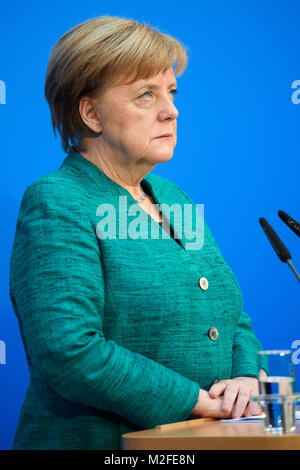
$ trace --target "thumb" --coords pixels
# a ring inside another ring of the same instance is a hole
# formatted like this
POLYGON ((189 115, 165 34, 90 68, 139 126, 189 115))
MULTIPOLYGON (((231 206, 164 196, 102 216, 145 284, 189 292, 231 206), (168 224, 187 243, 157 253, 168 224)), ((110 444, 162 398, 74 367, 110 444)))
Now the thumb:
POLYGON ((222 394, 225 391, 226 387, 226 383, 222 381, 220 381, 212 385, 208 393, 211 398, 216 398, 222 394))

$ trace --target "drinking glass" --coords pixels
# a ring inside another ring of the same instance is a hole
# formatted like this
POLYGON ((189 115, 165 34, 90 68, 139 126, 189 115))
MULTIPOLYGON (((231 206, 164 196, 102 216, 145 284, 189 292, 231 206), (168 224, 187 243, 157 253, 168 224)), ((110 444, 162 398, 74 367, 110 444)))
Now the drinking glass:
POLYGON ((289 398, 295 393, 295 374, 292 359, 292 350, 265 350, 258 353, 258 360, 259 374, 258 378, 259 384, 259 396, 252 399, 260 403, 263 413, 265 431, 273 433, 287 433, 295 431, 295 402, 289 398))

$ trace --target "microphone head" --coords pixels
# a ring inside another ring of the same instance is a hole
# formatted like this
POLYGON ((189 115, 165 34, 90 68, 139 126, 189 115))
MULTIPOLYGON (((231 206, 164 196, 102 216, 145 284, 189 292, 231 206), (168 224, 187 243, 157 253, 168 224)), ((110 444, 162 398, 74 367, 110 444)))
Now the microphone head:
POLYGON ((300 237, 300 224, 290 216, 288 214, 281 210, 278 210, 278 215, 293 232, 300 237))
POLYGON ((281 210, 278 210, 278 214, 281 219, 286 223, 289 219, 290 218, 287 213, 281 210))
POLYGON ((281 260, 281 261, 285 262, 290 259, 291 259, 291 256, 288 250, 276 233, 271 226, 267 221, 265 218, 261 217, 260 219, 259 217, 259 222, 269 240, 278 256, 281 260))

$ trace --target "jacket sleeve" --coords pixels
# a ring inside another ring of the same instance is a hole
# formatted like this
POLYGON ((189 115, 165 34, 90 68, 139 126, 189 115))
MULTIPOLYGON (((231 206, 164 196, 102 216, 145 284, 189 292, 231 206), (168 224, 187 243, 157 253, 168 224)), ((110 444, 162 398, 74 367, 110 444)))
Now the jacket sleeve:
POLYGON ((239 319, 238 325, 234 334, 233 349, 232 372, 231 378, 245 376, 249 376, 258 377, 258 369, 257 354, 262 348, 261 344, 255 336, 251 324, 251 319, 246 313, 242 312, 239 319))
POLYGON ((72 199, 74 193, 61 184, 39 179, 26 189, 20 207, 10 265, 10 296, 15 312, 18 317, 27 358, 53 390, 69 401, 116 413, 140 427, 149 428, 159 424, 187 420, 198 399, 199 385, 174 371, 142 355, 123 347, 104 337, 102 327, 105 306, 104 279, 97 237, 79 196, 72 199))

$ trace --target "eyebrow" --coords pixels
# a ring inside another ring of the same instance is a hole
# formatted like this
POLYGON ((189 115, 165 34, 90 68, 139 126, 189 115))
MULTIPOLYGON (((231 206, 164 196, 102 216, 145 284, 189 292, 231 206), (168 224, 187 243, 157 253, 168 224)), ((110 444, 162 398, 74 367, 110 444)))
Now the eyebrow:
MULTIPOLYGON (((155 90, 159 89, 161 87, 159 86, 151 83, 147 83, 145 84, 138 89, 149 88, 151 88, 155 90)), ((177 87, 177 82, 172 82, 169 86, 168 88, 175 87, 177 87)))

